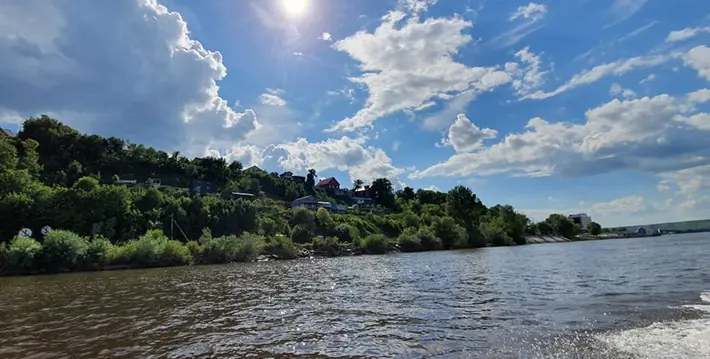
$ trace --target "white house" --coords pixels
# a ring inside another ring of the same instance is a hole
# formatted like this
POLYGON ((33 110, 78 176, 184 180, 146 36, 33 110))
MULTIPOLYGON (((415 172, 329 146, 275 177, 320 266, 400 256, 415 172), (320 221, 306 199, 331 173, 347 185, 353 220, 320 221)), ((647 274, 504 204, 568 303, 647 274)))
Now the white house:
POLYGON ((585 213, 581 213, 577 214, 572 214, 567 217, 574 222, 574 223, 579 225, 582 229, 586 229, 588 225, 588 224, 592 222, 592 218, 590 217, 585 213))

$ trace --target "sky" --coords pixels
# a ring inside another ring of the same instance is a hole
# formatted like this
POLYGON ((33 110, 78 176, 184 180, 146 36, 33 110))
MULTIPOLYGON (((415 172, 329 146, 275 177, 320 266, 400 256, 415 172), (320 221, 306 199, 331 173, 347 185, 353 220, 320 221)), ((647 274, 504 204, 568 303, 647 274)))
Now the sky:
POLYGON ((538 221, 553 213, 585 212, 605 227, 710 218, 710 2, 697 0, 557 0, 551 1, 455 0, 115 0, 54 0, 32 1, 0 0, 0 126, 17 131, 23 119, 45 113, 83 132, 117 137, 189 156, 219 156, 272 171, 303 173, 313 167, 321 177, 335 176, 345 188, 355 179, 389 178, 396 186, 447 190, 459 184, 470 187, 487 205, 509 204, 538 221))

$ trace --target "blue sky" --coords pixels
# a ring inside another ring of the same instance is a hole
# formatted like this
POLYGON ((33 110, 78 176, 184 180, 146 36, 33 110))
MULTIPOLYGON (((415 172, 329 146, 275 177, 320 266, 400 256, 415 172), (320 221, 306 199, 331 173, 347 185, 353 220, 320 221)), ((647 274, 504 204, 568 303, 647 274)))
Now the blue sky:
POLYGON ((118 1, 48 0, 0 3, 0 126, 16 130, 23 117, 47 113, 84 132, 115 136, 192 156, 217 155, 272 171, 317 169, 321 176, 336 176, 347 188, 353 179, 390 178, 396 185, 447 190, 460 183, 469 186, 488 204, 509 203, 539 221, 552 212, 586 212, 605 226, 710 218, 710 147, 706 144, 710 128, 710 2, 645 0, 571 0, 567 1, 339 0, 124 0, 118 1))

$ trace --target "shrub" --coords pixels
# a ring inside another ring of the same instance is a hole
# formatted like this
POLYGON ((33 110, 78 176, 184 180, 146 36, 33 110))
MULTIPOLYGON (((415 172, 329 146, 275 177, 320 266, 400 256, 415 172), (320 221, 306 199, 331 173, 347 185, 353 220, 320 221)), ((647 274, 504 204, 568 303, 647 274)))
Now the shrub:
POLYGON ((43 269, 54 272, 72 270, 78 268, 84 261, 88 251, 89 245, 89 241, 72 232, 60 230, 56 230, 48 233, 45 238, 40 253, 40 262, 43 269))
POLYGON ((241 237, 233 236, 225 236, 212 239, 203 244, 202 254, 200 260, 203 263, 216 264, 251 261, 256 259, 260 255, 264 248, 264 240, 261 236, 244 233, 241 237))
POLYGON ((399 236, 397 241, 400 248, 403 252, 414 252, 422 250, 421 241, 418 236, 407 231, 399 236))
POLYGON ((387 238, 383 235, 378 234, 374 234, 369 236, 362 240, 360 244, 365 253, 370 254, 382 254, 386 253, 389 249, 389 242, 387 238))
POLYGON ((280 259, 293 259, 299 257, 299 250, 294 244, 292 240, 282 235, 277 235, 266 242, 264 249, 264 253, 272 255, 280 259))
POLYGON ((34 239, 25 237, 14 237, 8 246, 5 242, 0 247, 0 267, 4 267, 4 271, 11 273, 26 273, 31 271, 36 268, 36 260, 42 246, 34 239))
POLYGON ((441 240, 444 249, 449 249, 453 247, 458 243, 462 243, 460 227, 456 224, 453 218, 447 216, 438 218, 432 221, 432 229, 435 236, 441 240))
POLYGON ((483 237, 485 238, 487 242, 494 246, 505 246, 513 244, 513 239, 501 228, 493 223, 481 224, 481 229, 483 233, 483 237))
POLYGON ((83 261, 82 267, 86 269, 101 269, 108 262, 109 254, 113 246, 108 240, 102 237, 97 237, 90 241, 87 250, 86 255, 83 261))
POLYGON ((172 266, 190 264, 192 257, 191 253, 187 246, 178 241, 168 239, 161 230, 149 230, 146 234, 142 236, 137 240, 130 241, 123 245, 109 250, 109 263, 116 264, 132 265, 144 267, 153 267, 172 266))
POLYGON ((334 235, 338 237, 339 241, 349 243, 353 243, 355 239, 359 238, 359 232, 357 228, 351 225, 347 224, 341 224, 336 227, 334 235))
POLYGON ((188 241, 186 244, 186 246, 190 252, 193 256, 193 257, 199 255, 200 251, 201 253, 201 248, 199 243, 196 241, 188 241))
POLYGON ((291 234, 291 238, 294 243, 309 243, 312 239, 312 234, 311 230, 307 227, 302 225, 296 225, 293 229, 291 234))
POLYGON ((434 250, 438 250, 442 249, 442 243, 440 239, 436 237, 432 231, 428 229, 424 228, 417 232, 417 236, 421 243, 422 249, 427 251, 434 250))
POLYGON ((313 249, 318 255, 329 256, 339 256, 342 252, 342 246, 336 237, 327 237, 323 240, 313 239, 312 245, 313 249))

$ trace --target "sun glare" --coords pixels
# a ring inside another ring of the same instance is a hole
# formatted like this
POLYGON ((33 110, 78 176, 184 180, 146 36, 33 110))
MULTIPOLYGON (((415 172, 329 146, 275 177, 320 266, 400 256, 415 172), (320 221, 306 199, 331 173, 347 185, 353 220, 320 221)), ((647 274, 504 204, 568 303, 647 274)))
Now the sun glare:
POLYGON ((293 16, 299 16, 303 14, 307 9, 309 0, 281 0, 283 7, 288 15, 293 16))

